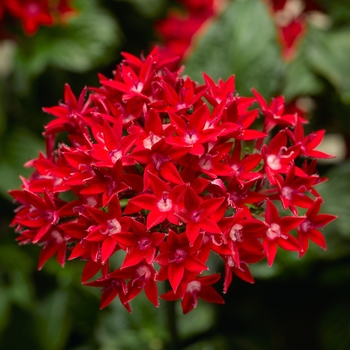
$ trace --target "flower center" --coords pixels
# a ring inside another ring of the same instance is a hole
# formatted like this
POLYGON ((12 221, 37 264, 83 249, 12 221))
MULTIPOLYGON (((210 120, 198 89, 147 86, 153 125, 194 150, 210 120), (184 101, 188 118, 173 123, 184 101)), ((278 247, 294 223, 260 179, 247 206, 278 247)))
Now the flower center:
POLYGON ((40 9, 39 5, 38 5, 35 3, 30 3, 26 5, 25 9, 26 13, 30 16, 36 15, 40 13, 40 9))
POLYGON ((293 192, 294 192, 292 188, 290 187, 283 187, 282 192, 282 196, 287 199, 290 200, 292 200, 293 196, 293 192))
POLYGON ((166 193, 163 193, 162 197, 163 197, 157 204, 157 208, 162 212, 167 212, 171 210, 173 205, 172 204, 172 200, 167 197, 166 193))
POLYGON ((242 232, 243 226, 239 224, 236 224, 231 228, 230 233, 230 238, 234 241, 242 242, 243 241, 242 236, 242 232))
POLYGON ((211 170, 213 168, 211 159, 208 157, 204 156, 203 158, 202 156, 198 162, 198 166, 204 170, 211 170))
POLYGON ((122 153, 121 150, 113 150, 109 152, 108 155, 113 163, 114 163, 122 157, 122 153))
POLYGON ((176 249, 176 250, 174 254, 172 259, 168 261, 170 262, 168 263, 180 263, 184 261, 187 255, 187 252, 185 250, 181 249, 176 249))
POLYGON ((158 142, 161 138, 154 134, 150 132, 148 137, 143 140, 143 146, 147 149, 151 149, 154 144, 158 142))
POLYGON ((276 155, 272 154, 267 157, 267 165, 273 170, 277 170, 281 169, 282 166, 281 165, 280 158, 276 155))
POLYGON ((266 233, 268 238, 271 240, 273 240, 277 238, 281 237, 281 230, 280 225, 276 224, 277 223, 272 223, 268 229, 266 233))
POLYGON ((121 226, 119 222, 115 217, 114 219, 108 220, 107 221, 107 230, 103 232, 103 234, 107 234, 109 235, 119 233, 121 232, 121 226))
POLYGON ((151 244, 151 243, 150 239, 146 238, 141 238, 138 242, 138 246, 139 250, 145 250, 149 248, 151 244))
POLYGON ((151 160, 156 169, 159 171, 164 163, 170 160, 170 158, 166 156, 161 153, 155 153, 151 155, 151 160))
POLYGON ((191 221, 196 222, 202 221, 201 220, 201 215, 204 211, 203 209, 201 210, 192 212, 191 216, 190 217, 191 221))
POLYGON ((63 238, 60 232, 56 230, 53 230, 51 234, 51 237, 55 240, 57 244, 59 244, 63 242, 63 238))
POLYGON ((300 227, 302 232, 306 233, 307 232, 313 228, 313 226, 311 222, 309 221, 311 220, 306 219, 301 225, 300 227))
POLYGON ((201 289, 201 283, 198 281, 193 281, 189 283, 188 284, 186 290, 186 292, 191 293, 196 293, 200 291, 201 289))

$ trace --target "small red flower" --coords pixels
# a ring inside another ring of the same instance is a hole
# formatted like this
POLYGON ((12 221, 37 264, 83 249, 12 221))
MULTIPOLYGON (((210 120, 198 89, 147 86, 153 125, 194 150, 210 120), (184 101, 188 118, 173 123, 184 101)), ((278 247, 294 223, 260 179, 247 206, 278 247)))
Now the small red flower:
POLYGON ((263 245, 265 250, 268 263, 269 267, 273 264, 277 251, 277 246, 279 246, 286 250, 293 251, 300 251, 300 246, 296 238, 289 233, 294 229, 300 226, 305 220, 306 216, 290 216, 280 217, 280 216, 276 207, 270 200, 267 200, 266 209, 265 219, 266 225, 265 237, 263 241, 263 245))
MULTIPOLYGON (((224 300, 220 295, 211 285, 217 282, 220 278, 220 274, 216 274, 212 275, 199 277, 193 279, 189 278, 182 284, 185 286, 185 290, 182 294, 183 294, 182 301, 182 309, 184 314, 188 313, 197 306, 199 297, 208 302, 220 304, 224 304, 224 300)), ((173 301, 181 298, 172 291, 167 292, 163 294, 162 293, 161 298, 169 301, 173 301)))

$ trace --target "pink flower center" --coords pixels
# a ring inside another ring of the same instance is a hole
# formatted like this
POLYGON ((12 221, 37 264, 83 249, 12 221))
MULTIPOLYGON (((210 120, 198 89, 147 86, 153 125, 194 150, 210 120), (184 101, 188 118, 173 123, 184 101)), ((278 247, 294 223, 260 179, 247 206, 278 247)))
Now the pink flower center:
POLYGON ((137 268, 136 273, 137 275, 144 278, 146 281, 150 279, 152 275, 150 268, 145 265, 141 265, 137 268))
POLYGON ((294 192, 292 188, 287 186, 288 187, 283 187, 282 192, 282 196, 287 199, 290 200, 292 200, 293 196, 293 192, 294 192))
POLYGON ((146 238, 141 238, 138 242, 138 246, 139 250, 144 250, 148 249, 151 245, 151 243, 150 239, 146 238))
POLYGON ((28 16, 34 16, 39 14, 40 12, 40 8, 38 4, 34 3, 30 3, 25 6, 25 11, 28 16))
POLYGON ((191 217, 190 215, 190 220, 194 222, 200 222, 201 220, 201 215, 204 211, 203 209, 201 210, 192 212, 191 217))
POLYGON ((181 249, 176 249, 175 253, 174 254, 172 259, 168 261, 170 262, 168 263, 180 263, 184 261, 187 255, 187 252, 185 250, 181 249))
POLYGON ((186 290, 186 292, 191 293, 191 294, 199 292, 201 289, 201 283, 198 281, 193 281, 189 283, 188 284, 186 290))
POLYGON ((306 233, 311 230, 314 226, 313 225, 310 221, 311 220, 306 219, 300 226, 301 231, 305 233, 306 233))
POLYGON ((159 171, 164 163, 169 161, 170 159, 170 158, 166 156, 161 153, 155 153, 151 155, 151 160, 153 164, 156 168, 159 171))
POLYGON ((230 238, 233 240, 231 241, 237 242, 235 241, 241 242, 243 241, 242 236, 242 232, 243 226, 239 224, 236 224, 231 228, 230 233, 230 238))
POLYGON ((282 236, 281 234, 281 230, 280 225, 276 224, 277 223, 272 223, 268 229, 266 233, 268 238, 271 240, 273 240, 282 236))
POLYGON ((51 234, 51 236, 55 241, 57 244, 61 244, 64 241, 62 236, 60 232, 56 230, 53 230, 51 234))
POLYGON ((101 233, 111 235, 113 234, 120 233, 121 231, 121 226, 119 222, 116 218, 113 218, 115 219, 107 220, 107 227, 106 231, 105 231, 101 233))

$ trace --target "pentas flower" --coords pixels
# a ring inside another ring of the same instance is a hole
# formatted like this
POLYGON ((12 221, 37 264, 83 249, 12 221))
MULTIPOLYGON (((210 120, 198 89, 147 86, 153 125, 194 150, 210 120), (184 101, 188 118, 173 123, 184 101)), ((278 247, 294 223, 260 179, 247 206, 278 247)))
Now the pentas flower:
POLYGON ((27 35, 34 35, 40 26, 51 26, 58 22, 64 22, 66 16, 74 13, 75 11, 71 5, 72 0, 60 0, 56 1, 48 0, 4 0, 4 4, 0 6, 0 18, 4 11, 10 15, 21 20, 24 30, 27 35))
POLYGON ((293 60, 296 54, 298 46, 300 42, 305 35, 308 27, 307 19, 306 15, 310 12, 323 11, 323 10, 318 1, 310 0, 302 0, 298 1, 290 0, 267 0, 272 9, 278 32, 278 38, 281 46, 283 58, 288 61, 293 60))
POLYGON ((209 0, 177 0, 183 6, 180 11, 176 9, 171 9, 167 15, 167 17, 157 22, 155 26, 156 33, 160 36, 162 43, 161 50, 162 56, 167 57, 179 56, 182 57, 186 54, 190 47, 192 42, 193 36, 202 28, 204 23, 209 19, 219 14, 224 3, 224 1, 209 0))
POLYGON ((181 77, 176 58, 163 59, 157 47, 148 56, 139 58, 127 53, 111 79, 100 75, 100 87, 84 88, 77 98, 67 84, 64 88, 64 100, 56 106, 43 109, 54 118, 45 127, 46 150, 25 164, 34 170, 29 178, 21 177, 23 188, 9 191, 19 205, 11 225, 15 227, 19 244, 35 244, 41 247, 39 270, 53 255, 63 267, 67 260, 83 259, 82 282, 88 286, 102 288, 101 309, 118 296, 123 306, 131 312, 130 302, 143 291, 152 304, 159 307, 158 284, 166 280, 171 289, 160 297, 167 301, 181 299, 184 314, 196 307, 199 299, 222 305, 223 299, 213 285, 221 279, 217 272, 209 274, 208 262, 215 253, 223 262, 223 293, 227 292, 235 275, 249 283, 255 282, 249 266, 266 258, 268 266, 272 266, 279 248, 305 255, 311 241, 325 249, 326 245, 321 229, 337 217, 330 214, 319 214, 323 200, 314 187, 326 179, 317 174, 317 158, 327 158, 331 156, 314 149, 322 142, 324 131, 315 131, 305 136, 303 119, 297 114, 286 114, 283 95, 268 103, 255 89, 250 97, 240 96, 234 86, 234 76, 215 82, 208 75, 204 75, 204 84, 200 85, 188 77, 181 77), (121 264, 111 271, 109 262, 117 253, 121 264))

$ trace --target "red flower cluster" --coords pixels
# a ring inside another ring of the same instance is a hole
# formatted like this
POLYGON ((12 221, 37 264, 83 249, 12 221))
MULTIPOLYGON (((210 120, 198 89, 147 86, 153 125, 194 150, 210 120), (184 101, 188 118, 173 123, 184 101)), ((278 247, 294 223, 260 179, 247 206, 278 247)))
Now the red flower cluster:
POLYGON ((2 0, 0 4, 0 21, 2 20, 3 16, 7 14, 10 16, 21 20, 25 32, 29 35, 33 35, 41 25, 47 26, 51 26, 58 22, 63 20, 66 15, 74 13, 76 11, 70 6, 71 0, 2 0))
POLYGON ((200 29, 206 21, 220 12, 224 0, 176 0, 183 6, 182 11, 173 8, 169 13, 166 19, 161 20, 156 23, 155 28, 162 39, 163 43, 161 50, 163 57, 173 57, 174 55, 182 57, 185 55, 191 44, 194 36, 200 29))
POLYGON ((295 55, 297 45, 305 33, 307 28, 306 14, 313 11, 321 11, 321 8, 317 2, 313 0, 269 0, 276 20, 278 31, 278 38, 282 48, 283 57, 287 60, 293 59, 295 55))
POLYGON ((36 169, 29 179, 22 178, 22 189, 9 191, 20 205, 12 222, 18 234, 17 241, 21 244, 39 244, 42 248, 39 260, 39 270, 54 254, 62 267, 66 260, 66 250, 70 254, 68 260, 79 258, 86 261, 82 276, 83 284, 103 288, 101 308, 105 307, 118 295, 125 308, 130 311, 129 302, 143 290, 150 301, 158 307, 158 293, 156 281, 168 281, 172 289, 160 297, 167 300, 181 299, 184 314, 196 307, 199 298, 215 303, 225 302, 212 285, 220 279, 220 274, 208 274, 208 259, 212 252, 221 257, 225 267, 223 282, 226 293, 234 274, 248 282, 254 282, 248 266, 266 257, 269 266, 273 264, 278 247, 304 255, 310 240, 325 249, 326 243, 320 229, 336 218, 332 215, 319 213, 323 201, 314 187, 325 179, 316 175, 316 158, 331 157, 315 149, 323 139, 324 130, 305 135, 301 116, 284 113, 284 100, 281 95, 268 104, 258 92, 253 89, 254 97, 242 97, 235 91, 234 76, 216 83, 204 73, 204 86, 181 76, 175 59, 161 60, 156 47, 145 59, 123 52, 124 61, 116 67, 113 80, 100 74, 100 88, 85 88, 77 99, 67 84, 64 91, 64 103, 43 110, 56 118, 45 125, 46 153, 25 164, 36 169), (120 253, 124 261, 115 269, 110 267, 110 257, 120 253), (281 205, 286 213, 279 213, 276 203, 281 205), (98 272, 100 277, 89 282, 98 272))

